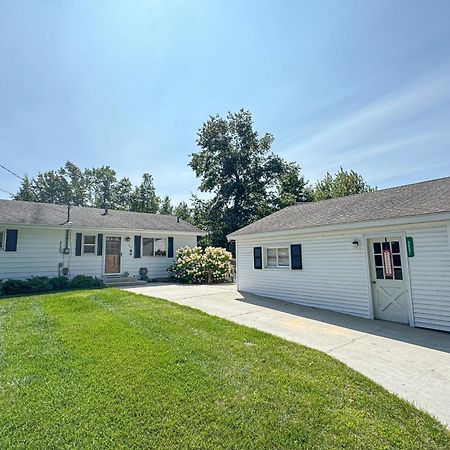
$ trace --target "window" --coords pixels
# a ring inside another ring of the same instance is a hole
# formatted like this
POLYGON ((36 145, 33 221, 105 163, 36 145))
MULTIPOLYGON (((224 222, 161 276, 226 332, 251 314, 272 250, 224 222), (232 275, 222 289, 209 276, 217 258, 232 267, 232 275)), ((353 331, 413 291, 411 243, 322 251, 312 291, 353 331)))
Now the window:
POLYGON ((162 238, 156 238, 155 240, 154 238, 155 256, 166 256, 166 240, 162 238))
POLYGON ((267 248, 266 257, 266 266, 270 268, 271 267, 289 267, 289 251, 288 247, 280 247, 278 248, 267 248))
POLYGON ((401 255, 400 246, 400 241, 386 241, 384 242, 377 242, 373 243, 374 258, 375 264, 375 270, 376 278, 381 280, 385 279, 389 279, 402 280, 403 278, 401 255), (393 274, 389 276, 385 275, 383 263, 383 256, 381 252, 385 250, 390 250, 392 256, 393 274))
POLYGON ((86 254, 91 254, 95 255, 96 251, 96 235, 84 235, 83 238, 83 253, 86 254))
POLYGON ((142 255, 145 256, 153 256, 154 250, 153 238, 143 238, 142 241, 142 255))
POLYGON ((166 239, 162 238, 142 238, 142 256, 167 256, 166 243, 166 239))
POLYGON ((3 250, 4 248, 4 232, 2 231, 0 231, 0 250, 3 250))

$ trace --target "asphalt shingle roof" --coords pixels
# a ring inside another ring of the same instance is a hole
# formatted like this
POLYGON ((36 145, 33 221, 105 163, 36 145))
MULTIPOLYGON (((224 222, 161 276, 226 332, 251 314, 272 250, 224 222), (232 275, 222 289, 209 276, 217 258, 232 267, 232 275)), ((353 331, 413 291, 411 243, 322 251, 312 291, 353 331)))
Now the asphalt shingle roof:
MULTIPOLYGON (((181 219, 178 223, 176 216, 113 210, 109 210, 106 215, 104 209, 72 206, 70 212, 70 219, 73 227, 108 229, 121 229, 186 232, 204 233, 200 229, 181 219)), ((67 206, 61 205, 8 200, 0 200, 0 223, 18 225, 23 224, 46 225, 56 226, 66 224, 67 218, 67 206)))
POLYGON ((230 234, 229 237, 268 232, 293 230, 319 226, 360 222, 420 215, 445 212, 450 212, 450 177, 433 180, 356 195, 310 203, 300 203, 285 208, 230 234))

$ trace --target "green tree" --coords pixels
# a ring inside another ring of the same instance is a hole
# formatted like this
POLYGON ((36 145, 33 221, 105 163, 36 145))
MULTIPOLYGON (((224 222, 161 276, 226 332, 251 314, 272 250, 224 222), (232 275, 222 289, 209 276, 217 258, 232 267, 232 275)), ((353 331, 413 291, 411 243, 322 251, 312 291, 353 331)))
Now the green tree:
POLYGON ((159 213, 165 215, 172 215, 174 209, 172 205, 171 200, 168 196, 165 196, 162 200, 159 207, 159 213))
POLYGON ((55 171, 51 170, 43 173, 39 173, 34 183, 37 187, 37 201, 46 203, 69 204, 72 199, 70 185, 60 170, 55 171))
POLYGON ((86 171, 86 175, 90 181, 92 192, 92 206, 99 208, 109 207, 110 208, 115 208, 115 203, 114 205, 117 182, 116 172, 109 166, 101 166, 103 167, 88 169, 86 171))
POLYGON ((125 177, 118 181, 115 187, 114 194, 114 205, 116 209, 123 210, 129 210, 133 207, 134 197, 134 188, 129 178, 125 177))
POLYGON ((192 222, 191 210, 186 202, 181 202, 175 207, 174 212, 174 214, 178 217, 188 222, 192 222))
POLYGON ((153 182, 153 177, 148 173, 144 173, 141 184, 137 187, 134 193, 133 199, 132 210, 134 211, 152 213, 157 213, 159 208, 159 204, 160 202, 159 198, 156 194, 155 188, 153 182))
POLYGON ((283 172, 279 177, 277 181, 277 188, 275 202, 277 208, 280 209, 294 204, 298 202, 311 201, 311 192, 307 185, 307 182, 302 174, 299 166, 295 163, 287 163, 283 172))
POLYGON ((19 200, 32 202, 36 202, 38 198, 38 195, 36 191, 36 187, 27 175, 25 175, 17 193, 13 196, 14 200, 19 200))
POLYGON ((192 154, 190 164, 196 175, 201 180, 199 190, 213 195, 208 201, 195 198, 194 205, 196 221, 211 233, 213 245, 226 245, 226 234, 244 226, 276 210, 280 204, 295 201, 299 196, 298 191, 303 189, 305 183, 299 172, 298 166, 288 163, 270 151, 274 136, 266 132, 261 138, 254 128, 251 112, 243 110, 236 113, 229 113, 226 118, 211 116, 199 130, 197 144, 200 150, 192 154), (295 182, 294 175, 301 186, 294 186, 295 182), (282 202, 277 198, 280 194, 284 195, 282 202), (295 191, 288 192, 293 186, 295 191))
POLYGON ((362 176, 355 171, 346 172, 342 167, 334 176, 327 172, 327 173, 323 179, 318 181, 315 185, 312 192, 312 199, 316 201, 356 194, 373 191, 375 188, 366 183, 362 176))
POLYGON ((65 183, 64 183, 69 191, 69 200, 72 205, 80 206, 84 206, 89 203, 90 191, 89 180, 86 176, 85 170, 84 172, 75 164, 69 161, 67 161, 64 166, 58 170, 58 174, 65 179, 65 183))

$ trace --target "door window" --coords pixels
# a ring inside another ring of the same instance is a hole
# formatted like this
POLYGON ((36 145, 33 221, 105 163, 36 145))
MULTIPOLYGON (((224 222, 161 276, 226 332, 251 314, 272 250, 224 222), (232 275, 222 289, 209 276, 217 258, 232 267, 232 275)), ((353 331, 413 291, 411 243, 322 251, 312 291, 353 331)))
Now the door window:
POLYGON ((374 262, 375 268, 375 274, 377 279, 388 279, 403 280, 402 263, 400 248, 400 241, 386 241, 384 242, 374 242, 373 245, 374 262), (386 261, 383 265, 383 260, 384 252, 388 251, 391 253, 392 257, 390 261, 386 261), (386 263, 393 265, 392 275, 386 275, 386 263))

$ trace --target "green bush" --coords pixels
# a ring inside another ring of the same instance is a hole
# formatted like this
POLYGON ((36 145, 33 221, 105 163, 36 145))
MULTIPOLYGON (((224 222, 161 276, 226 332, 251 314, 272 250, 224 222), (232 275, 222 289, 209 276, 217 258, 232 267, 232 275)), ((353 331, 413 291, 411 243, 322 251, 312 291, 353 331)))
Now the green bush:
POLYGON ((69 288, 69 281, 68 277, 64 276, 60 276, 56 277, 50 278, 49 282, 51 286, 52 290, 56 291, 65 290, 69 288))
POLYGON ((15 295, 27 293, 31 292, 31 290, 28 281, 24 280, 14 279, 7 279, 2 282, 2 290, 5 295, 15 295))
POLYGON ((198 284, 208 282, 225 282, 229 276, 231 269, 231 262, 232 254, 220 247, 208 247, 204 250, 200 247, 190 248, 192 247, 182 247, 177 251, 176 260, 168 269, 171 274, 171 278, 189 284, 198 284))
POLYGON ((14 279, 7 279, 3 281, 0 281, 0 296, 25 294, 32 293, 41 293, 53 291, 59 291, 69 289, 86 289, 103 287, 103 280, 92 277, 93 276, 79 275, 70 280, 65 276, 60 276, 51 278, 44 276, 32 276, 26 280, 14 279))
POLYGON ((48 292, 52 290, 52 285, 50 284, 49 277, 43 276, 33 276, 26 280, 28 284, 31 293, 37 293, 48 292))
POLYGON ((96 278, 91 276, 83 275, 77 275, 71 280, 69 284, 70 288, 75 289, 85 289, 97 287, 101 287, 104 285, 103 284, 102 280, 96 278))

